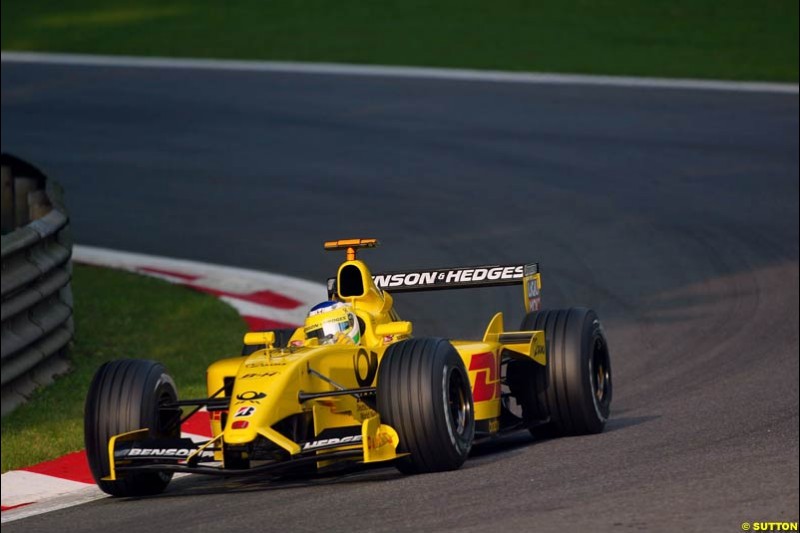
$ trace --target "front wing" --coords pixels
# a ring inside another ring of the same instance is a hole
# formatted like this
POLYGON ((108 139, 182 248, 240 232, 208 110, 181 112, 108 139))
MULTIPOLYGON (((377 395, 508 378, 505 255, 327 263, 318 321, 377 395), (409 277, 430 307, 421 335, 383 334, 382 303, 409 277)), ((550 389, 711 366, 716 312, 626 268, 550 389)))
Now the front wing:
POLYGON ((112 437, 109 442, 110 474, 103 480, 112 481, 128 472, 155 471, 221 475, 251 474, 258 472, 284 472, 306 465, 316 463, 326 466, 341 461, 368 463, 390 461, 405 455, 396 451, 399 441, 396 431, 390 426, 380 423, 379 415, 366 419, 361 426, 361 432, 326 438, 322 435, 312 441, 298 443, 301 452, 283 458, 261 461, 247 469, 231 469, 214 459, 214 452, 220 450, 224 432, 209 441, 196 443, 187 438, 157 438, 149 436, 149 429, 145 428, 112 437))

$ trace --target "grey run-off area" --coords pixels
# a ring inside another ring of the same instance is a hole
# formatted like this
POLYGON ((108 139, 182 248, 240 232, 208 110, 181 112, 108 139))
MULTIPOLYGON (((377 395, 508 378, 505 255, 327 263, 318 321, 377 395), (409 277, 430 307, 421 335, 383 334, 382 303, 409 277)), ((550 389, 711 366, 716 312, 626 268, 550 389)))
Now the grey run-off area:
MULTIPOLYGON (((127 501, 105 500, 7 524, 9 531, 55 531, 68 522, 72 531, 139 530, 143 520, 174 532, 257 527, 265 531, 345 530, 356 524, 385 531, 482 530, 675 530, 736 531, 744 521, 798 520, 798 95, 782 94, 496 83, 279 73, 2 64, 2 148, 38 165, 65 185, 76 243, 262 269, 322 281, 333 272, 340 255, 322 252, 322 240, 344 237, 379 237, 384 246, 361 254, 376 271, 537 260, 542 264, 545 306, 591 305, 604 320, 613 352, 615 395, 607 431, 598 436, 535 442, 523 433, 478 450, 459 472, 405 478, 386 468, 320 480, 178 480, 163 497, 127 501)), ((398 296, 398 307, 420 335, 479 336, 494 311, 507 311, 507 327, 516 328, 521 318, 521 295, 512 288, 398 296)))

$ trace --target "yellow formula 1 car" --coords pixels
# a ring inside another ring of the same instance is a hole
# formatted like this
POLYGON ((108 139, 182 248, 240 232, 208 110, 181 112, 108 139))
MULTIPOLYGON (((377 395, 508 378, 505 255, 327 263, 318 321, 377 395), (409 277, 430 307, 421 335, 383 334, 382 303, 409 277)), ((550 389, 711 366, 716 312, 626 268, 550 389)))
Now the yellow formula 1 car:
POLYGON ((590 309, 540 310, 541 280, 537 264, 470 267, 374 274, 356 256, 357 249, 377 246, 375 239, 351 239, 324 243, 327 250, 346 250, 346 258, 328 284, 329 300, 312 309, 304 327, 288 331, 251 332, 245 335, 243 355, 215 361, 207 370, 208 398, 179 400, 174 383, 161 364, 143 360, 118 360, 104 364, 94 376, 85 405, 85 444, 92 473, 101 490, 116 496, 152 494, 163 491, 175 472, 228 475, 257 473, 311 472, 356 463, 390 462, 406 474, 451 470, 461 467, 475 442, 517 429, 546 430, 554 435, 577 435, 601 432, 608 417, 612 391, 609 349, 597 315, 590 309), (509 284, 521 284, 527 313, 519 330, 505 331, 502 312, 493 316, 479 341, 412 337, 412 323, 401 320, 393 308, 393 293, 509 284), (213 438, 198 444, 180 436, 181 423, 202 406, 210 412, 213 438))

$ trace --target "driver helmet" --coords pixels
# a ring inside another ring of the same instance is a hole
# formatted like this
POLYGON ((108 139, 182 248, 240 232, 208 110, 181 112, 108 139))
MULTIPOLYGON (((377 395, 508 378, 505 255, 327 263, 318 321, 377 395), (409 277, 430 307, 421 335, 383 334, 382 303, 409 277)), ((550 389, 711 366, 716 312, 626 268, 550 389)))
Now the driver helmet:
POLYGON ((319 339, 319 344, 357 344, 360 340, 360 330, 357 318, 350 305, 342 302, 326 301, 313 306, 305 320, 304 331, 307 339, 315 338, 319 339))

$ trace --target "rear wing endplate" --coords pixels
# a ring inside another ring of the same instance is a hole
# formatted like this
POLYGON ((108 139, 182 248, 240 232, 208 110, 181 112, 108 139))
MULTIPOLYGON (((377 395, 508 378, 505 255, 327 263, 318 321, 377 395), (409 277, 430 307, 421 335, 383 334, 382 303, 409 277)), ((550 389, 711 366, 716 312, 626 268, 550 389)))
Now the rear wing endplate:
MULTIPOLYGON (((416 292, 467 288, 490 287, 509 285, 523 285, 523 289, 526 311, 534 311, 541 308, 541 277, 538 263, 499 265, 490 265, 406 271, 397 271, 374 274, 372 277, 376 287, 392 294, 403 292, 416 292)), ((327 284, 329 299, 336 293, 336 278, 329 278, 327 284)))

